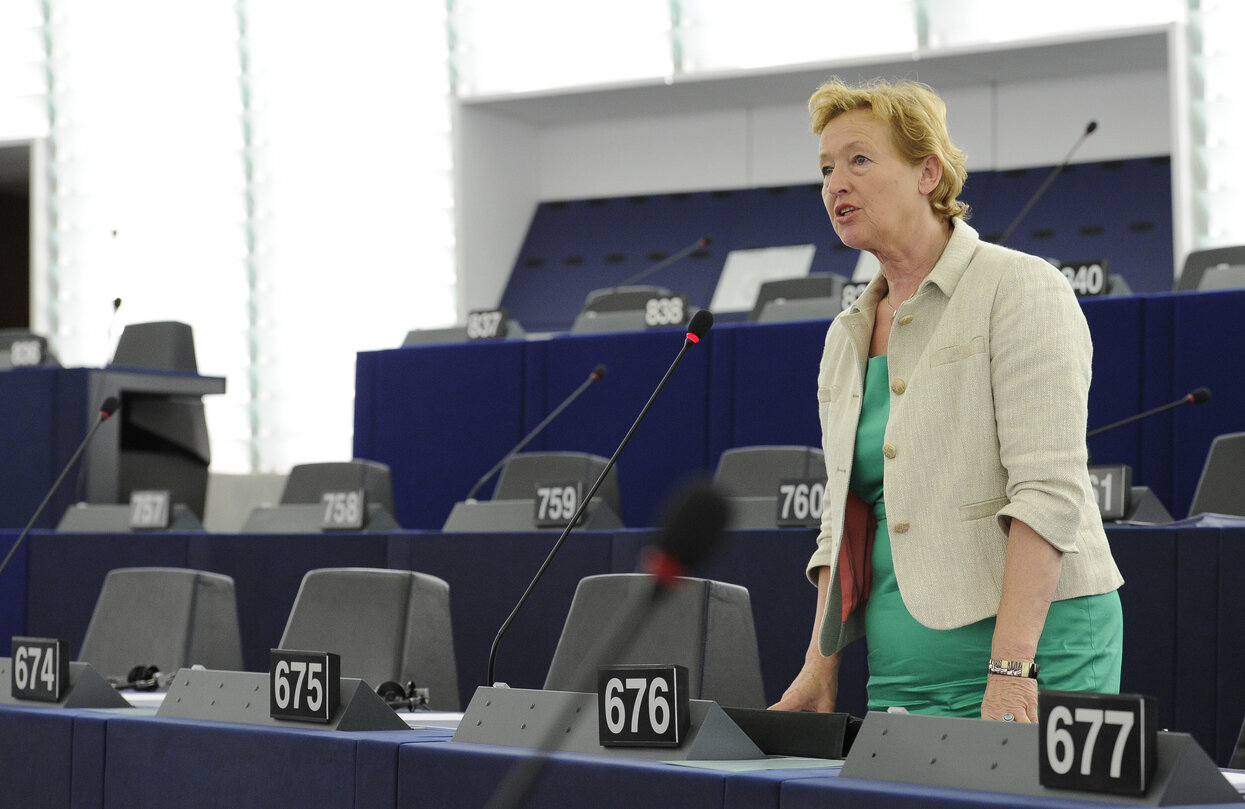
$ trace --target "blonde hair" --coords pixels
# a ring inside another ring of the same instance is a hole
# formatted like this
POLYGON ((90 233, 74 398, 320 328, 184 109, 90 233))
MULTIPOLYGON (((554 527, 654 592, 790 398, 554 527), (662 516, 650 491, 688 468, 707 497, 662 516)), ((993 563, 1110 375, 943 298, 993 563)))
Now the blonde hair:
POLYGON ((835 76, 817 88, 808 102, 812 132, 819 135, 830 121, 844 113, 855 110, 868 110, 890 126, 893 142, 901 156, 913 166, 932 155, 938 157, 943 167, 942 177, 930 196, 930 203, 934 211, 945 219, 954 217, 969 218, 969 205, 957 199, 967 179, 964 153, 952 144, 946 125, 946 106, 930 87, 919 82, 903 81, 894 84, 880 79, 862 85, 850 86, 835 76))

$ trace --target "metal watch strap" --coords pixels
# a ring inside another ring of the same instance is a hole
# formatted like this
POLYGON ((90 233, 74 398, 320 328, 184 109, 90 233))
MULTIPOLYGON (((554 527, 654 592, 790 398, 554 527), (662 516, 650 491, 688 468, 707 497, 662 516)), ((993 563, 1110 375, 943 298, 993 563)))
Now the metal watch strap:
POLYGON ((1039 670, 1039 666, 1035 661, 996 659, 989 659, 987 670, 991 674, 1037 679, 1039 670))

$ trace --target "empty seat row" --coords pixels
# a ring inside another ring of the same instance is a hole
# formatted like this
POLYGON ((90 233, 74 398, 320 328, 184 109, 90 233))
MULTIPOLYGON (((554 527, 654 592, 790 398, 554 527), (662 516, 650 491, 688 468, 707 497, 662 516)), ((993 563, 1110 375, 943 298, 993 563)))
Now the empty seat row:
MULTIPOLYGON (((577 589, 543 687, 554 690, 595 691, 596 664, 610 663, 680 664, 688 667, 690 696, 740 707, 762 707, 764 700, 755 628, 747 589, 733 584, 689 577, 651 610, 641 601, 652 591, 651 577, 641 574, 610 574, 583 578, 577 589), (636 624, 617 628, 619 641, 607 654, 612 660, 583 661, 587 652, 595 646, 609 617, 625 604, 636 603, 636 624)), ((303 579, 277 648, 338 653, 343 677, 360 678, 373 688, 395 684, 408 693, 410 684, 427 691, 427 708, 454 711, 461 709, 448 584, 437 577, 412 571, 369 568, 329 568, 309 571, 303 579)), ((197 664, 209 669, 240 670, 244 668, 233 578, 222 574, 177 568, 120 568, 108 573, 77 658, 91 665, 118 686, 157 685, 156 671, 169 674, 197 664)))

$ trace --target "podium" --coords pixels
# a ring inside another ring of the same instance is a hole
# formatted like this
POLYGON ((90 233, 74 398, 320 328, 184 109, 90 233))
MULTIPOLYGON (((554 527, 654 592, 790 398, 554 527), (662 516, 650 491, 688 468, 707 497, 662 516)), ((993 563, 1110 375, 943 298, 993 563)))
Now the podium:
POLYGON ((225 392, 226 379, 183 372, 111 367, 107 369, 41 367, 4 370, 0 391, 0 491, 0 527, 22 528, 98 417, 98 408, 108 396, 117 396, 122 410, 102 425, 82 457, 80 470, 73 470, 35 528, 53 528, 70 505, 79 501, 102 504, 127 502, 133 488, 170 489, 173 502, 186 503, 201 516, 204 494, 198 480, 206 482, 207 434, 196 427, 193 410, 200 396, 225 392), (179 402, 186 404, 150 423, 140 422, 153 403, 179 402), (159 475, 153 482, 144 476, 159 475))

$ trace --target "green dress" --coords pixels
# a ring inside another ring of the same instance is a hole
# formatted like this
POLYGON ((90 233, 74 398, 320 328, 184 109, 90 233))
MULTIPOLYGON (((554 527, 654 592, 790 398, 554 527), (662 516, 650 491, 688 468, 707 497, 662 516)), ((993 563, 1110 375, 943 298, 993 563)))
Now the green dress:
MULTIPOLYGON (((979 716, 995 622, 993 617, 951 630, 931 630, 914 619, 902 601, 895 576, 883 494, 883 439, 889 415, 889 384, 886 355, 868 359, 863 406, 858 427, 850 484, 852 491, 873 507, 878 523, 872 554, 872 591, 864 609, 869 671, 868 710, 885 710, 893 705, 912 712, 957 716, 979 716)), ((1122 650, 1122 613, 1117 592, 1053 602, 1037 649, 1041 689, 1118 693, 1122 650)))

